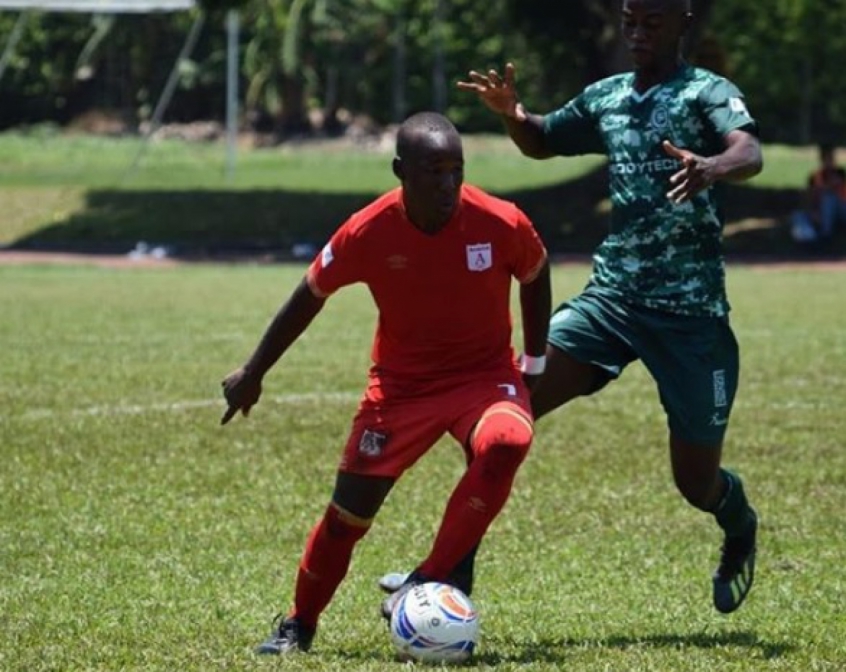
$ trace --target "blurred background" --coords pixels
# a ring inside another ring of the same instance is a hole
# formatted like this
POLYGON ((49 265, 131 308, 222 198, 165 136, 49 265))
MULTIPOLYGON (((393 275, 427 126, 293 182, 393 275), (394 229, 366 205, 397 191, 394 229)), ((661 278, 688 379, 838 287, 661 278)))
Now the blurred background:
MULTIPOLYGON (((363 195, 342 203, 353 207, 389 184, 389 179, 356 184, 347 165, 339 168, 340 179, 331 184, 331 171, 313 182, 286 179, 283 167, 269 166, 279 180, 246 177, 262 173, 245 154, 254 149, 301 147, 303 142, 344 138, 355 141, 352 150, 391 150, 391 129, 410 113, 426 108, 445 112, 467 136, 502 135, 501 123, 474 98, 453 86, 470 69, 501 67, 509 59, 517 65, 519 93, 529 109, 543 113, 560 105, 592 81, 628 68, 628 58, 619 37, 620 0, 15 0, 0 0, 0 157, 0 186, 16 181, 37 184, 81 181, 98 186, 115 186, 90 174, 96 158, 111 179, 125 170, 137 176, 132 188, 155 185, 156 167, 178 163, 175 153, 149 156, 147 141, 173 139, 226 147, 220 168, 228 180, 188 179, 186 167, 163 179, 166 186, 199 189, 291 188, 296 191, 337 190, 351 179, 349 192, 363 195), (114 146, 58 145, 69 134, 124 139, 119 157, 114 146), (42 138, 38 146, 22 144, 23 137, 42 138), (44 165, 32 167, 35 153, 43 156, 44 165)), ((688 60, 731 77, 744 91, 772 155, 783 164, 755 189, 735 193, 730 218, 741 226, 735 249, 752 252, 774 244, 781 254, 793 250, 788 228, 790 212, 801 204, 807 173, 814 167, 817 143, 840 144, 846 133, 846 81, 838 64, 846 63, 846 3, 827 0, 693 0, 696 22, 687 44, 688 60)), ((478 174, 481 185, 513 198, 532 211, 559 252, 587 251, 601 233, 578 233, 602 215, 603 176, 585 177, 595 164, 578 164, 587 182, 562 193, 540 195, 535 188, 565 184, 570 176, 552 171, 547 181, 521 183, 507 179, 508 163, 519 158, 511 147, 496 153, 489 145, 485 158, 500 162, 503 174, 478 174), (547 219, 565 197, 574 206, 564 221, 547 219)), ((55 241, 56 226, 67 221, 27 209, 1 241, 6 245, 55 241), (51 236, 33 237, 32 230, 51 226, 51 236)), ((322 213, 328 220, 289 235, 241 233, 271 247, 301 241, 317 244, 345 213, 340 209, 322 213)), ((24 197, 0 191, 10 209, 24 197)), ((143 233, 127 229, 121 245, 143 233)), ((172 232, 171 244, 186 240, 185 232, 172 232)), ((535 171, 523 160, 514 171, 535 171)), ((192 164, 210 163, 203 155, 192 164)))
MULTIPOLYGON (((546 110, 563 102, 589 82, 627 68, 628 60, 618 38, 620 0, 244 0, 156 1, 15 0, 0 3, 0 38, 7 42, 17 24, 20 34, 13 51, 5 56, 0 87, 0 128, 47 122, 86 126, 98 123, 111 132, 134 132, 150 115, 197 17, 198 9, 183 10, 195 4, 207 13, 195 45, 180 66, 179 90, 167 107, 164 121, 223 121, 225 112, 227 35, 225 28, 227 9, 238 10, 241 59, 238 70, 242 127, 283 137, 301 133, 338 133, 351 123, 395 124, 412 111, 425 108, 447 112, 464 131, 499 130, 498 121, 451 85, 471 68, 500 67, 508 58, 518 63, 520 91, 530 109, 546 110), (87 5, 126 13, 79 13, 87 5)), ((688 43, 689 59, 733 77, 747 94, 770 142, 808 144, 829 136, 842 136, 846 127, 846 81, 836 64, 846 62, 846 3, 821 0, 694 0, 697 25, 688 43)))

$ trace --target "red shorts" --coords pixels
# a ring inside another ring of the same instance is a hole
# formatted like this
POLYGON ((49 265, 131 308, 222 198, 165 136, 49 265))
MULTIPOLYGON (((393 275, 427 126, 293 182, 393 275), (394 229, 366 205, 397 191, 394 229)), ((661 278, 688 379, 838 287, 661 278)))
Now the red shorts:
POLYGON ((494 406, 505 406, 532 424, 529 394, 518 371, 510 367, 504 370, 449 377, 425 383, 371 373, 369 383, 353 421, 352 428, 338 470, 347 473, 397 478, 423 455, 446 433, 451 434, 467 450, 471 431, 483 415, 494 406))

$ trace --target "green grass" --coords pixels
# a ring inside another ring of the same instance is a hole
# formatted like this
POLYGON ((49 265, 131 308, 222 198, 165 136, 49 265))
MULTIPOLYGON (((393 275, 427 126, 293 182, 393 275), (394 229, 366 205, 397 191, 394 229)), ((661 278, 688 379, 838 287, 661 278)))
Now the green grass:
MULTIPOLYGON (((300 266, 199 266, 122 270, 75 266, 0 266, 0 409, 0 669, 14 671, 64 670, 398 670, 378 608, 375 580, 384 571, 411 567, 426 552, 448 491, 463 469, 458 449, 444 440, 396 487, 373 529, 357 550, 350 574, 326 613, 312 655, 288 661, 256 659, 250 649, 267 632, 269 618, 290 603, 294 573, 306 534, 329 498, 335 464, 362 386, 375 314, 365 291, 352 287, 336 297, 266 380, 265 397, 249 419, 220 428, 219 380, 247 356, 270 317, 303 272, 300 266)), ((842 670, 846 660, 843 559, 846 555, 846 455, 843 450, 846 355, 843 274, 814 271, 770 271, 734 266, 728 271, 735 327, 743 352, 742 381, 724 459, 742 474, 761 518, 758 582, 746 605, 732 617, 719 616, 710 606, 710 575, 720 538, 711 519, 685 505, 670 482, 663 418, 653 385, 639 364, 598 396, 578 401, 539 422, 536 442, 504 513, 494 524, 480 554, 476 601, 482 615, 482 642, 474 669, 603 671, 842 670)), ((554 268, 555 296, 560 300, 581 288, 588 268, 578 265, 554 268)))
MULTIPOLYGON (((368 148, 345 142, 290 143, 271 149, 240 149, 233 177, 225 176, 225 145, 166 141, 151 143, 141 156, 139 140, 38 133, 0 133, 0 245, 47 249, 127 252, 139 241, 170 245, 183 254, 201 255, 220 250, 259 250, 285 256, 297 242, 321 244, 351 212, 398 183, 390 171, 391 147, 368 148), (137 171, 127 172, 138 155, 137 171)), ((467 136, 467 180, 517 202, 530 215, 553 252, 590 252, 605 233, 607 214, 607 186, 597 156, 535 162, 521 156, 505 136, 467 136)), ((730 252, 786 254, 796 252, 787 232, 788 213, 799 205, 802 186, 817 157, 813 148, 766 147, 766 166, 763 174, 747 184, 726 190, 727 242, 730 252)), ((831 249, 846 252, 845 235, 831 249)))
MULTIPOLYGON (((143 144, 138 139, 51 135, 43 137, 14 133, 0 134, 0 155, 5 156, 0 171, 0 187, 15 187, 31 185, 98 188, 191 190, 196 189, 279 189, 325 193, 376 193, 395 186, 396 180, 390 170, 392 148, 317 141, 262 149, 240 149, 237 154, 235 171, 230 179, 225 172, 225 146, 221 143, 187 143, 171 140, 150 143, 140 156, 136 171, 129 171, 143 144)), ((503 138, 479 136, 465 139, 468 157, 467 178, 493 189, 513 189, 550 184, 578 175, 599 162, 591 159, 553 165, 522 160, 503 138)))

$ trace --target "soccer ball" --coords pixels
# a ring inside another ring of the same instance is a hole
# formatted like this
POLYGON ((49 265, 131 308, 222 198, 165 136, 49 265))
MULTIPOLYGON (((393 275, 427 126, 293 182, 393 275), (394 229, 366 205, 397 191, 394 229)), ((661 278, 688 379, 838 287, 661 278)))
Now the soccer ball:
POLYGON ((411 587, 399 600, 392 612, 390 627, 392 641, 401 657, 431 663, 464 662, 471 656, 479 637, 479 622, 478 613, 469 598, 459 589, 444 583, 429 582, 411 587))

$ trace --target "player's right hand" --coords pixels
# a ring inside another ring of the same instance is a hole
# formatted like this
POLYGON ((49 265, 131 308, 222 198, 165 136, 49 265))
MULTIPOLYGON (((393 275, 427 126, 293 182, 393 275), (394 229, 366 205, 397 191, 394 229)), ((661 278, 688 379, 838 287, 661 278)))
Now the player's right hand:
POLYGON ((243 416, 247 417, 253 405, 257 404, 262 392, 261 378, 250 374, 243 366, 227 376, 222 382, 223 393, 228 406, 221 419, 221 425, 227 424, 240 410, 243 416))
POLYGON ((459 81, 456 86, 462 90, 475 92, 486 106, 494 112, 521 121, 526 119, 525 111, 519 102, 515 85, 515 66, 511 63, 507 63, 502 77, 496 70, 492 69, 485 74, 472 70, 468 74, 469 81, 459 81))

